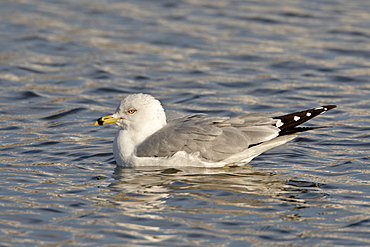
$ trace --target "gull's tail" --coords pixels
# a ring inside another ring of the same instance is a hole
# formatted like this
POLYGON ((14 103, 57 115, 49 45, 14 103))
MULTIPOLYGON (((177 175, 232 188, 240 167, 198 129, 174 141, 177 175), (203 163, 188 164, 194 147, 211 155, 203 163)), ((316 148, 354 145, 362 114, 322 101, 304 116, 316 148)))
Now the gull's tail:
POLYGON ((296 133, 319 128, 325 128, 323 127, 296 127, 303 123, 317 116, 322 113, 332 109, 336 107, 336 105, 325 105, 327 106, 322 106, 306 110, 285 115, 282 116, 274 117, 274 119, 280 119, 281 121, 282 122, 278 124, 279 129, 281 130, 279 134, 280 136, 285 135, 296 133))

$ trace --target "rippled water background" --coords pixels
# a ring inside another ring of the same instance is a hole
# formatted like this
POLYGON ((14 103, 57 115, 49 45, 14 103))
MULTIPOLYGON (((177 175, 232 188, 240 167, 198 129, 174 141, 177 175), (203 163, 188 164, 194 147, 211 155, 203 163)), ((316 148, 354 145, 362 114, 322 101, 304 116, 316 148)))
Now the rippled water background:
POLYGON ((347 1, 343 0, 310 1, 300 0, 264 1, 162 0, 155 1, 81 0, 77 1, 27 0, 6 0, 0 2, 0 246, 141 246, 280 246, 370 245, 370 178, 369 174, 370 86, 370 2, 366 0, 347 1), (116 130, 114 126, 94 127, 94 119, 113 112, 123 96, 135 92, 151 93, 162 101, 170 118, 196 112, 232 116, 248 112, 269 112, 273 115, 302 110, 324 104, 337 104, 338 108, 312 120, 310 124, 335 126, 305 133, 290 143, 258 157, 245 167, 230 169, 116 169, 111 149, 116 130))

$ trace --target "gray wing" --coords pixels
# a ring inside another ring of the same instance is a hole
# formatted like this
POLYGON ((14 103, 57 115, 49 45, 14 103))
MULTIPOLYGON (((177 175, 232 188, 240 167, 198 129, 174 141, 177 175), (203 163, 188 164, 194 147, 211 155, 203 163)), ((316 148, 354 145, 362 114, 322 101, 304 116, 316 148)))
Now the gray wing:
POLYGON ((184 151, 188 153, 194 153, 198 152, 202 158, 214 161, 219 161, 246 149, 251 145, 260 143, 269 140, 278 136, 280 130, 276 126, 277 120, 257 114, 248 114, 232 118, 226 117, 209 117, 205 115, 198 114, 173 120, 164 127, 149 137, 137 147, 136 155, 140 157, 163 157, 170 156, 179 151, 184 151))

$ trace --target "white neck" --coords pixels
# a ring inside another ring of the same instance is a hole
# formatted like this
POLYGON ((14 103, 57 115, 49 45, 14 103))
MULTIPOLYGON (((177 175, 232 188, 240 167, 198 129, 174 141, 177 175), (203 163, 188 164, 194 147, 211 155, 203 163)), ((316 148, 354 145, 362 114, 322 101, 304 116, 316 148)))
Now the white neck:
POLYGON ((153 134, 160 129, 166 124, 165 120, 161 122, 157 121, 154 121, 155 124, 153 126, 153 122, 149 122, 143 126, 141 126, 139 131, 131 129, 125 130, 122 129, 118 132, 114 141, 113 150, 115 155, 115 159, 118 165, 124 165, 131 163, 132 160, 135 154, 136 148, 148 137, 153 134))

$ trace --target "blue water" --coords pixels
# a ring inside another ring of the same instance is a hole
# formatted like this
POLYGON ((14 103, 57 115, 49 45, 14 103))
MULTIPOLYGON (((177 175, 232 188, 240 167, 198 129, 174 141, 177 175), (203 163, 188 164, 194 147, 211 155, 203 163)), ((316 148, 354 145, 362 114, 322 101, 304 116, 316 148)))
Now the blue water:
POLYGON ((204 1, 200 0, 168 1, 120 1, 116 0, 82 1, 9 1, 0 2, 0 175, 0 246, 246 246, 325 246, 370 245, 370 180, 369 176, 370 88, 370 4, 367 0, 347 1, 204 1), (139 92, 150 93, 162 101, 169 118, 201 112, 213 115, 234 116, 249 112, 265 112, 274 116, 328 104, 337 104, 337 108, 311 121, 307 125, 324 125, 333 127, 303 133, 293 141, 258 157, 244 167, 224 169, 121 169, 116 167, 112 152, 112 142, 117 130, 114 126, 93 127, 94 120, 114 111, 120 100, 129 94, 139 92))

